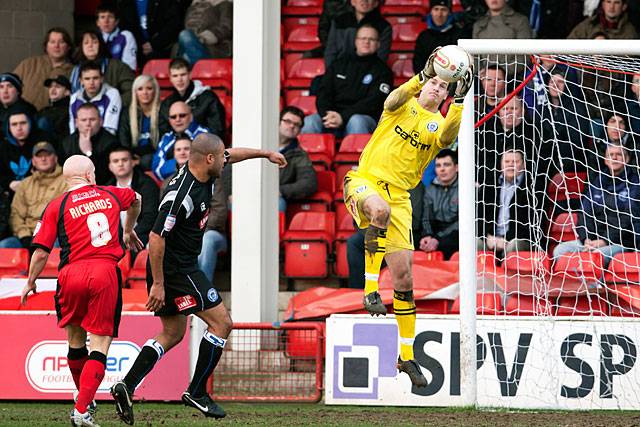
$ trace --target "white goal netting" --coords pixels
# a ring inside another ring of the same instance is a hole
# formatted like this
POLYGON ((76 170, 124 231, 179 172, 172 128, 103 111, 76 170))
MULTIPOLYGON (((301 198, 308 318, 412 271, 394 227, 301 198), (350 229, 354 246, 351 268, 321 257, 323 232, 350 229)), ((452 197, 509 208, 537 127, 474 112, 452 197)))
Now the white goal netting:
POLYGON ((475 129, 477 206, 476 228, 478 291, 478 314, 492 315, 478 322, 478 403, 483 406, 595 408, 640 408, 638 347, 640 343, 640 127, 640 59, 621 55, 475 55, 476 67, 475 129))

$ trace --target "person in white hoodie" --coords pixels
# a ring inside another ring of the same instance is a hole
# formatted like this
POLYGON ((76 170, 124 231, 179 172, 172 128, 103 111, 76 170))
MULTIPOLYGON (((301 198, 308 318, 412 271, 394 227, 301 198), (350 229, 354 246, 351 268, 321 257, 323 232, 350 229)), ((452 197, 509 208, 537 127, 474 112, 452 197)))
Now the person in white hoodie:
POLYGON ((180 101, 185 102, 191 109, 194 121, 199 124, 207 128, 210 132, 224 139, 225 133, 225 111, 224 107, 217 96, 208 86, 204 86, 200 81, 191 79, 191 68, 188 62, 182 58, 176 58, 171 61, 169 65, 169 77, 174 89, 172 93, 161 103, 159 118, 159 125, 160 135, 172 131, 169 121, 169 110, 174 103, 180 101))

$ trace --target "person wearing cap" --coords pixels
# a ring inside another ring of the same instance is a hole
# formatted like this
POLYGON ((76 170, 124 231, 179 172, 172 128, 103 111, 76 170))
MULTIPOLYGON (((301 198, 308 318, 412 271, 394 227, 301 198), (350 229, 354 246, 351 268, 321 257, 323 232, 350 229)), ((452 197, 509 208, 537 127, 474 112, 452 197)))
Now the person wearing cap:
POLYGON ((31 161, 33 148, 37 142, 44 141, 50 141, 50 136, 36 127, 34 118, 29 114, 29 110, 18 106, 14 106, 9 113, 7 120, 4 125, 4 138, 0 146, 0 188, 3 190, 10 190, 12 195, 16 191, 22 180, 31 174, 31 161))
POLYGON ((431 0, 430 5, 430 11, 426 18, 427 24, 427 28, 420 33, 416 41, 413 59, 413 67, 415 74, 423 69, 429 56, 436 47, 457 44, 457 40, 462 37, 463 31, 462 27, 455 19, 451 12, 450 0, 431 0))
POLYGON ((69 134, 69 106, 71 90, 71 84, 68 78, 63 75, 59 75, 54 78, 49 78, 45 80, 44 85, 48 89, 49 95, 49 105, 43 109, 38 114, 38 127, 55 135, 59 141, 69 134))
POLYGON ((4 124, 8 116, 9 110, 14 107, 19 107, 28 112, 32 117, 37 112, 33 105, 22 98, 23 85, 20 77, 13 73, 7 72, 1 74, 0 75, 0 126, 4 129, 4 124))
POLYGON ((0 241, 0 248, 28 248, 36 225, 44 209, 49 202, 66 190, 66 183, 54 148, 49 142, 41 141, 34 145, 32 152, 33 173, 23 181, 16 191, 11 205, 10 220, 12 235, 0 241))
POLYGON ((47 106, 48 102, 48 94, 42 83, 46 78, 62 74, 68 77, 73 66, 70 61, 69 55, 72 49, 72 39, 66 29, 59 27, 55 27, 48 30, 45 36, 43 45, 44 49, 44 54, 27 58, 20 62, 13 72, 20 77, 24 85, 23 98, 33 104, 37 111, 47 106))

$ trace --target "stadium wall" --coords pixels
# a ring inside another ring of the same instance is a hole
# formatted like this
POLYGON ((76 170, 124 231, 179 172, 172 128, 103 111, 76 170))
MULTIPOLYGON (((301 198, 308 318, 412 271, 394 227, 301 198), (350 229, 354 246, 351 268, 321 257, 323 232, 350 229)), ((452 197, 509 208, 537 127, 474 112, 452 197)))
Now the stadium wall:
POLYGON ((0 53, 0 70, 13 70, 22 59, 35 55, 43 54, 42 43, 43 37, 48 29, 55 26, 66 28, 73 35, 74 23, 73 17, 74 5, 74 0, 0 0, 0 53))

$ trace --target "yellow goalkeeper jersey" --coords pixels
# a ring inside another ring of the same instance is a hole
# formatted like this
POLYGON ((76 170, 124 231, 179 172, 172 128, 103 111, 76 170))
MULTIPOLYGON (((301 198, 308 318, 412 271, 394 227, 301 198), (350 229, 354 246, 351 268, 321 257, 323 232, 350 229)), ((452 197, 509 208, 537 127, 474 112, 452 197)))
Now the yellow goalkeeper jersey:
MULTIPOLYGON (((384 110, 376 129, 361 155, 359 162, 358 170, 383 180, 401 189, 408 190, 414 188, 421 179, 425 169, 439 151, 455 142, 461 122, 462 105, 451 104, 446 119, 438 112, 433 113, 420 106, 416 98, 412 96, 407 102, 394 111, 384 110)), ((421 86, 417 76, 415 76, 397 89, 406 91, 412 94, 419 92, 421 86)))

